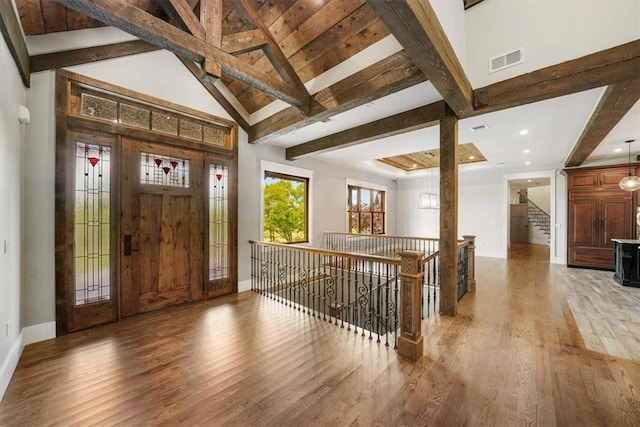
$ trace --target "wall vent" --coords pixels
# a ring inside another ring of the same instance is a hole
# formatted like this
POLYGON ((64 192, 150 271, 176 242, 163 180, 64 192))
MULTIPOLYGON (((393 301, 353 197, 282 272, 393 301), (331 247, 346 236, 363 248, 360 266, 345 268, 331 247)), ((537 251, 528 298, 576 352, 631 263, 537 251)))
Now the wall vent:
POLYGON ((524 53, 522 48, 516 50, 494 57, 489 60, 489 74, 524 62, 524 53))

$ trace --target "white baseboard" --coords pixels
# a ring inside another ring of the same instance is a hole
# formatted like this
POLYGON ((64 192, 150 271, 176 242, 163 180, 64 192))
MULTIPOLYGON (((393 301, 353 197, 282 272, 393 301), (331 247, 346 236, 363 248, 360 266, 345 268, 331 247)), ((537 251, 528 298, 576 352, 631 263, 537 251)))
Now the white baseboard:
POLYGON ((240 281, 238 283, 238 293, 251 290, 251 279, 246 280, 240 281))
POLYGON ((20 358, 24 346, 23 343, 23 336, 21 332, 14 342, 4 362, 0 368, 0 401, 1 401, 8 386, 20 358))
POLYGON ((51 321, 53 322, 48 322, 26 327, 22 329, 23 339, 24 346, 34 343, 54 338, 56 337, 56 321, 51 321))

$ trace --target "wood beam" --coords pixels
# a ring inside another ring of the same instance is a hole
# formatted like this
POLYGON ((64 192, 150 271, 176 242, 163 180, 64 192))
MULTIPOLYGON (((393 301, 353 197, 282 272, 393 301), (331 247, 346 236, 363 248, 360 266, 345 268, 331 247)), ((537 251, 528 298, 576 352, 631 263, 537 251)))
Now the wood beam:
POLYGON ((120 57, 158 50, 161 48, 141 40, 132 41, 107 45, 63 51, 31 56, 30 61, 31 72, 35 72, 60 68, 120 57))
POLYGON ((243 15, 246 15, 247 20, 255 25, 263 34, 265 38, 266 44, 264 51, 266 56, 272 64, 276 72, 286 81, 294 86, 302 93, 309 94, 306 88, 277 42, 262 19, 258 12, 253 6, 250 0, 233 0, 237 10, 243 15))
POLYGON ((15 63, 22 80, 25 87, 30 87, 30 70, 29 57, 24 37, 12 1, 4 0, 0 2, 0 31, 2 34, 15 63))
POLYGON ((264 34, 261 30, 256 29, 223 36, 221 49, 230 54, 240 54, 245 53, 262 48, 266 43, 266 40, 264 34))
POLYGON ((315 154, 365 143, 374 140, 420 129, 435 125, 447 114, 445 101, 439 101, 434 103, 385 118, 373 122, 301 144, 286 148, 286 160, 294 160, 310 154, 315 154))
POLYGON ((114 26, 162 48, 166 49, 180 56, 202 63, 205 58, 221 64, 222 73, 283 101, 298 106, 305 106, 309 104, 309 96, 291 87, 282 81, 275 80, 267 74, 231 55, 192 35, 182 31, 172 25, 141 10, 122 0, 101 1, 97 0, 55 0, 68 7, 107 24, 114 26))
MULTIPOLYGON (((222 27, 223 13, 222 0, 201 0, 200 5, 200 20, 206 33, 205 40, 214 47, 220 49, 222 44, 222 27)), ((207 58, 204 59, 203 66, 204 70, 213 75, 220 75, 221 69, 221 65, 218 63, 207 58)))
POLYGON ((455 316, 457 311, 458 258, 458 245, 457 241, 458 227, 458 158, 457 154, 458 146, 458 120, 454 115, 449 115, 440 121, 440 234, 439 243, 440 261, 439 265, 440 273, 440 304, 439 311, 441 315, 455 316))
POLYGON ((463 0, 464 8, 466 10, 482 2, 484 0, 463 0))
POLYGON ((595 109, 572 151, 565 163, 565 167, 571 167, 580 166, 589 156, 616 125, 636 103, 640 98, 640 79, 636 79, 609 86, 606 90, 595 109))
POLYGON ((473 109, 472 99, 472 88, 456 55, 433 9, 427 0, 386 1, 380 0, 366 0, 369 5, 400 43, 451 108, 459 116, 473 109))
POLYGON ((160 2, 159 2, 165 12, 172 22, 179 24, 181 28, 186 30, 199 39, 205 39, 205 31, 203 27, 190 6, 185 0, 165 0, 160 2))
POLYGON ((307 117, 295 108, 291 107, 281 111, 253 125, 249 134, 249 143, 261 143, 317 122, 324 121, 330 117, 423 82, 426 80, 423 73, 402 50, 320 91, 312 96, 313 102, 322 105, 322 109, 312 108, 307 117))
POLYGON ((586 90, 635 79, 640 75, 640 39, 625 44, 542 69, 480 88, 474 91, 475 112, 463 115, 465 117, 497 111, 570 94, 586 90))
POLYGON ((194 62, 188 59, 185 59, 178 56, 178 58, 185 66, 198 80, 204 87, 233 119, 237 122, 239 126, 247 132, 249 132, 249 125, 244 118, 226 98, 215 86, 215 84, 205 78, 206 73, 194 62))

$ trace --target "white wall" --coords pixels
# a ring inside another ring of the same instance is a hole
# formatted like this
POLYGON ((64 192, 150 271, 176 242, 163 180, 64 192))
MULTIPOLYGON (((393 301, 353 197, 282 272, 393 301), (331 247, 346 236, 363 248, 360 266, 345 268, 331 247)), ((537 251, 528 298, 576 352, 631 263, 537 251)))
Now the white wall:
POLYGON ((520 1, 486 0, 466 11, 466 72, 474 88, 480 87, 535 70, 626 43, 640 38, 640 2, 635 0, 597 0, 581 1, 559 0, 552 1, 542 0, 520 1), (492 74, 488 73, 488 59, 519 48, 524 48, 524 63, 492 74))
POLYGON ((21 254, 21 232, 22 228, 21 213, 22 160, 24 141, 24 126, 17 121, 18 105, 25 105, 25 89, 12 56, 3 37, 0 37, 0 187, 0 401, 3 396, 22 350, 21 318, 21 280, 20 276, 21 254))
MULTIPOLYGON (((490 171, 474 172, 469 171, 459 175, 458 238, 466 234, 476 235, 477 256, 506 258, 506 236, 505 232, 507 223, 506 211, 503 207, 508 205, 508 196, 504 187, 502 173, 490 171)), ((417 201, 420 193, 424 191, 427 185, 425 178, 398 181, 398 210, 397 229, 399 234, 403 235, 433 237, 439 236, 439 220, 440 210, 425 210, 417 209, 417 201)), ((438 192, 438 184, 435 182, 435 192, 438 192)), ((436 181, 440 178, 436 176, 436 181)))
POLYGON ((466 19, 463 1, 439 0, 430 0, 430 3, 448 39, 454 50, 459 61, 466 73, 465 62, 466 64, 466 19))
POLYGON ((528 195, 528 199, 534 203, 543 210, 549 214, 551 210, 551 189, 549 185, 543 185, 545 186, 529 187, 527 190, 528 195))

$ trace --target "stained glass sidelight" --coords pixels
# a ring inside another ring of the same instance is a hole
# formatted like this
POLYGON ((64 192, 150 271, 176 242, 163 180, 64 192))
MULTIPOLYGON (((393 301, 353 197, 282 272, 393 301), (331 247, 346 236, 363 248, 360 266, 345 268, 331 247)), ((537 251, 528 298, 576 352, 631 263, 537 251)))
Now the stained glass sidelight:
POLYGON ((75 204, 74 234, 75 238, 74 250, 75 272, 75 305, 78 306, 111 299, 110 213, 110 147, 77 142, 76 147, 75 204))
POLYGON ((209 190, 209 280, 221 279, 227 277, 229 273, 229 257, 228 259, 229 245, 228 237, 229 223, 228 211, 229 203, 229 193, 228 188, 229 174, 228 167, 219 165, 210 165, 209 190))
POLYGON ((146 184, 189 188, 189 179, 190 161, 186 159, 142 152, 141 155, 141 183, 146 184))

